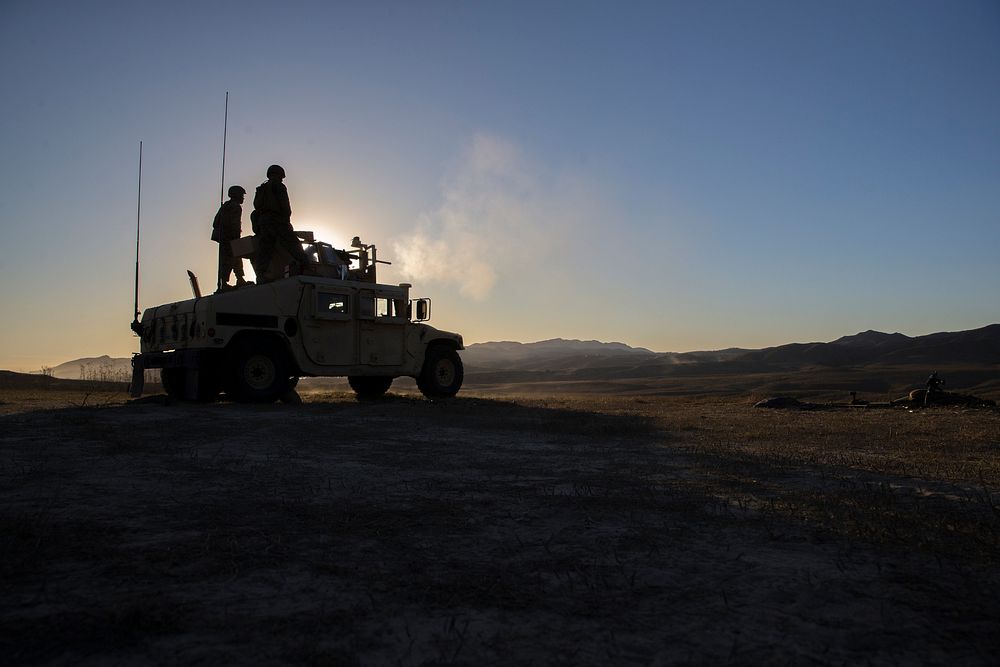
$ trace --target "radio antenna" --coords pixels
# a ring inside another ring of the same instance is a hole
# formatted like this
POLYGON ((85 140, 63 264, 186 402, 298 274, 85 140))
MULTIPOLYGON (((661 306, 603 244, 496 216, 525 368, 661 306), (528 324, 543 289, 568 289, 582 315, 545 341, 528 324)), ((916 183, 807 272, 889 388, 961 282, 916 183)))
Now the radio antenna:
POLYGON ((137 202, 136 244, 135 278, 134 297, 134 320, 132 324, 132 329, 138 333, 141 333, 141 328, 138 320, 140 313, 138 306, 139 274, 139 250, 141 207, 141 186, 142 154, 142 141, 140 141, 139 146, 138 189, 137 202))
POLYGON ((220 205, 224 202, 225 181, 226 144, 227 135, 228 115, 228 92, 227 90, 225 100, 224 130, 222 160, 222 183, 220 187, 220 205))

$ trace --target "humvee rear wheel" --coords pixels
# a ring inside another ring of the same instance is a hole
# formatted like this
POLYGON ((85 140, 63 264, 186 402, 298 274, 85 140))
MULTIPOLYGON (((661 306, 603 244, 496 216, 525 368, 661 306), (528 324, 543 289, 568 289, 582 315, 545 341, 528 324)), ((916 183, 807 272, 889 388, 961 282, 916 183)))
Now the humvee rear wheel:
POLYGON ((267 340, 254 340, 242 342, 235 347, 228 356, 227 364, 226 393, 235 400, 242 402, 274 402, 287 391, 290 383, 288 362, 285 353, 277 343, 267 340))
MULTIPOLYGON (((176 400, 188 400, 187 389, 187 374, 191 371, 187 368, 161 368, 161 384, 167 395, 176 400)), ((199 402, 212 402, 217 398, 220 390, 218 378, 213 368, 204 367, 199 370, 198 383, 195 396, 190 399, 199 402)))
POLYGON ((161 384, 165 392, 169 397, 180 400, 183 399, 185 390, 185 374, 183 368, 162 368, 160 371, 161 384))
POLYGON ((455 396, 461 387, 464 377, 463 363, 456 350, 440 345, 429 347, 426 353, 424 363, 420 374, 417 380, 418 387, 423 394, 429 398, 449 398, 455 396))
POLYGON ((359 399, 370 399, 379 398, 387 392, 393 381, 393 377, 377 376, 349 376, 348 380, 351 387, 355 392, 359 399))
POLYGON ((214 366, 202 365, 199 371, 199 376, 196 399, 199 402, 213 402, 217 400, 221 391, 221 382, 217 370, 214 366))

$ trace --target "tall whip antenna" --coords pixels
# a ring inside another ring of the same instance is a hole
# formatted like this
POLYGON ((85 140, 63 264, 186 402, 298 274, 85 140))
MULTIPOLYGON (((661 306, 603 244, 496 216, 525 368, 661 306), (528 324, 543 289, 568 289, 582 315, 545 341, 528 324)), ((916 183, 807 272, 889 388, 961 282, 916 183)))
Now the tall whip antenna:
POLYGON ((228 121, 228 92, 227 90, 225 102, 224 130, 222 164, 222 183, 220 187, 220 205, 224 202, 225 181, 225 172, 226 150, 227 129, 228 121))
POLYGON ((138 306, 139 274, 139 240, 141 212, 141 191, 142 149, 142 141, 140 141, 139 152, 138 185, 137 208, 136 241, 135 283, 134 296, 134 316, 133 329, 135 329, 140 313, 138 306))

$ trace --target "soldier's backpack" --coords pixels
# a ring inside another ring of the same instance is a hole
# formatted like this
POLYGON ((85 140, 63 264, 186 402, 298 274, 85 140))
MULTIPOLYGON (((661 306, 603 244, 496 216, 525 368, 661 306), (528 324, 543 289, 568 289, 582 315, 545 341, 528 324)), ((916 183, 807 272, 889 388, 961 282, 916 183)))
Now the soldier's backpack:
POLYGON ((212 241, 220 242, 221 243, 223 239, 222 234, 221 207, 215 217, 213 221, 213 229, 211 237, 212 241))

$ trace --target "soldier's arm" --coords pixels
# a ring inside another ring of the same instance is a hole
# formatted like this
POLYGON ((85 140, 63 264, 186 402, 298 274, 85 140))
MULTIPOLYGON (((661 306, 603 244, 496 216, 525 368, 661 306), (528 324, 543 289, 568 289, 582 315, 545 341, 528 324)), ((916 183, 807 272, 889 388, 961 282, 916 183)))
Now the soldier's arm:
POLYGON ((290 202, 287 189, 282 183, 276 192, 277 208, 280 210, 286 215, 290 216, 291 214, 290 202))
POLYGON ((223 215, 224 207, 220 207, 215 216, 213 220, 213 239, 219 234, 223 231, 225 225, 223 215))
POLYGON ((238 238, 241 233, 242 224, 241 220, 242 208, 238 205, 232 205, 227 209, 226 230, 230 237, 238 238))

